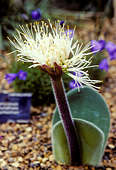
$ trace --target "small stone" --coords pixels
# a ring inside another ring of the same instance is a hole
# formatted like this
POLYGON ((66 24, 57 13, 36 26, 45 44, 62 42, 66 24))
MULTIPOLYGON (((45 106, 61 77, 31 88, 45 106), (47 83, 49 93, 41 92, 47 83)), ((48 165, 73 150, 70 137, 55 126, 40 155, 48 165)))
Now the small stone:
POLYGON ((41 162, 42 162, 42 157, 38 156, 40 157, 37 157, 38 161, 41 162))
POLYGON ((44 164, 42 163, 39 165, 43 168, 47 165, 44 164))
POLYGON ((49 158, 50 161, 54 161, 54 159, 53 155, 50 155, 49 158))
POLYGON ((15 161, 14 160, 11 156, 8 161, 9 162, 11 163, 15 161))
POLYGON ((22 163, 23 159, 22 157, 18 157, 17 161, 18 160, 20 163, 21 161, 22 163))
POLYGON ((13 150, 18 150, 18 146, 14 144, 12 147, 13 150))
POLYGON ((47 158, 43 158, 42 161, 44 163, 49 159, 47 158))
POLYGON ((2 159, 0 159, 0 167, 3 167, 7 165, 6 161, 5 161, 2 159))
POLYGON ((107 92, 104 94, 106 98, 111 98, 113 96, 109 93, 107 92))
POLYGON ((27 132, 31 132, 32 131, 32 127, 27 127, 26 130, 27 132))
POLYGON ((13 164, 12 162, 12 166, 17 167, 19 166, 19 163, 18 162, 14 162, 13 164))
POLYGON ((62 170, 62 167, 60 165, 56 167, 56 170, 62 170))
POLYGON ((107 145, 112 149, 116 148, 115 147, 115 145, 111 144, 107 145))
POLYGON ((36 167, 40 167, 40 163, 37 162, 39 161, 36 161, 30 164, 31 169, 32 168, 36 167))
POLYGON ((16 157, 17 156, 17 152, 16 151, 12 151, 12 157, 16 157))

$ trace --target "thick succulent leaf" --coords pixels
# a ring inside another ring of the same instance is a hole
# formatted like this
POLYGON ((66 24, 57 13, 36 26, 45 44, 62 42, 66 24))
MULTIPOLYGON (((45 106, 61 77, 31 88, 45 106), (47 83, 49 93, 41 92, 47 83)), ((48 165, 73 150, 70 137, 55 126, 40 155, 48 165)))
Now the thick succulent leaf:
MULTIPOLYGON (((104 142, 103 152, 106 143, 109 131, 110 123, 110 116, 108 108, 102 96, 96 91, 91 88, 87 87, 85 87, 80 89, 80 91, 79 93, 77 89, 70 90, 67 94, 68 99, 71 111, 72 117, 75 118, 86 120, 92 123, 97 126, 97 127, 103 131, 105 139, 104 142)), ((53 118, 53 125, 59 121, 60 121, 60 118, 57 107, 56 109, 53 118)))
MULTIPOLYGON (((94 165, 94 166, 99 164, 99 162, 101 159, 102 155, 102 151, 104 140, 104 135, 102 131, 93 124, 87 121, 79 119, 73 119, 75 123, 76 129, 76 131, 79 136, 79 137, 81 144, 80 150, 82 158, 82 164, 94 165)), ((61 121, 59 121, 53 126, 52 133, 53 155, 54 153, 55 160, 59 163, 68 164, 66 165, 70 164, 70 154, 66 137, 61 121)))

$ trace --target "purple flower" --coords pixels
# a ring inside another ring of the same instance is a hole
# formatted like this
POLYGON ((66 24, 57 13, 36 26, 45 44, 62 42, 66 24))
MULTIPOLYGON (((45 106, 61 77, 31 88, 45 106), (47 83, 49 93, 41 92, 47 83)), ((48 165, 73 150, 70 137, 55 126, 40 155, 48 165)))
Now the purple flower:
POLYGON ((105 47, 106 41, 104 40, 99 40, 98 43, 100 44, 101 48, 102 51, 105 47))
POLYGON ((3 138, 3 136, 0 136, 0 140, 4 139, 3 138))
MULTIPOLYGON (((74 80, 73 80, 69 82, 69 88, 74 89, 72 88, 80 87, 81 86, 78 81, 76 84, 74 80)), ((81 77, 83 74, 84 73, 79 73, 81 72, 77 73, 73 72, 74 75, 78 74, 77 75, 77 77, 81 77)))
POLYGON ((68 29, 70 30, 66 30, 65 32, 67 37, 68 35, 70 39, 73 38, 74 34, 74 30, 68 29))
POLYGON ((105 44, 106 44, 105 40, 101 40, 97 41, 95 40, 91 40, 91 47, 92 45, 91 51, 94 51, 92 52, 97 51, 101 51, 105 48, 105 44))
POLYGON ((63 19, 61 22, 60 20, 60 24, 62 27, 64 23, 63 19))
POLYGON ((17 73, 9 73, 5 75, 5 78, 8 82, 10 84, 16 79, 17 75, 17 73))
POLYGON ((27 76, 27 72, 25 72, 22 70, 20 70, 17 74, 17 75, 20 81, 21 80, 26 80, 27 76))
POLYGON ((74 80, 73 80, 69 82, 69 88, 72 89, 77 88, 75 87, 80 87, 81 85, 77 82, 76 84, 74 80))
POLYGON ((116 49, 114 50, 113 51, 109 53, 110 60, 115 60, 116 58, 116 49))
POLYGON ((69 88, 72 89, 77 87, 77 83, 76 85, 74 80, 73 80, 69 82, 69 88))
POLYGON ((109 54, 110 60, 112 60, 116 59, 116 45, 114 43, 110 42, 108 42, 105 47, 107 51, 109 54))
POLYGON ((111 42, 107 42, 105 46, 106 51, 107 50, 109 54, 113 52, 115 49, 116 51, 116 45, 115 44, 111 42))
POLYGON ((33 10, 31 13, 32 19, 35 20, 39 20, 41 17, 41 13, 39 7, 37 10, 33 10))
POLYGON ((17 76, 19 79, 20 80, 26 80, 27 76, 27 72, 25 72, 22 70, 21 70, 17 73, 9 73, 5 75, 5 79, 7 80, 10 85, 16 78, 17 76))
POLYGON ((99 65, 99 69, 104 70, 107 72, 109 68, 108 61, 105 57, 104 59, 102 59, 99 65))

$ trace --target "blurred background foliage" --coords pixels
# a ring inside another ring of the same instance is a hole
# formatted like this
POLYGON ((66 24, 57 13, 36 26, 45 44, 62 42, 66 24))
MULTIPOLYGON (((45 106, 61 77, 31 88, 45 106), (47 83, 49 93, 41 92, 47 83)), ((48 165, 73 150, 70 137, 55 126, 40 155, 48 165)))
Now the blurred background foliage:
POLYGON ((104 13, 109 16, 110 16, 114 15, 113 14, 112 0, 101 0, 103 1, 97 0, 83 0, 85 1, 79 0, 61 0, 63 1, 55 0, 7 0, 1 0, 0 3, 0 49, 5 50, 8 46, 8 41, 6 40, 7 36, 9 36, 14 33, 15 28, 20 24, 31 22, 33 22, 32 19, 31 14, 32 10, 34 10, 38 8, 41 10, 42 18, 43 19, 49 18, 52 19, 64 19, 70 21, 71 24, 78 24, 77 18, 81 18, 86 17, 86 15, 87 14, 83 13, 88 11, 92 14, 89 15, 94 17, 95 12, 102 11, 102 12, 107 9, 107 13, 104 13))
MULTIPOLYGON (((0 1, 0 50, 12 51, 12 47, 9 44, 9 40, 8 42, 7 36, 11 38, 14 33, 15 29, 18 28, 19 25, 27 23, 34 22, 33 18, 32 20, 31 12, 39 8, 41 12, 41 19, 47 20, 45 19, 50 18, 51 20, 58 19, 63 20, 67 20, 72 27, 75 23, 79 28, 79 19, 82 19, 87 17, 87 16, 92 18, 90 19, 96 20, 95 16, 97 12, 103 12, 101 16, 102 19, 106 16, 112 17, 113 15, 113 11, 112 0, 83 0, 85 1, 79 0, 61 0, 63 1, 55 0, 1 0, 0 1)), ((13 87, 16 92, 32 92, 33 95, 32 102, 33 105, 40 105, 44 103, 44 102, 46 98, 46 104, 49 104, 54 102, 53 94, 51 88, 49 77, 43 72, 39 70, 32 68, 34 69, 28 69, 28 64, 23 64, 19 62, 17 64, 15 57, 11 60, 10 68, 9 66, 8 68, 8 72, 15 73, 19 71, 21 69, 28 72, 28 75, 26 81, 21 81, 17 79, 12 83, 13 87)), ((98 69, 99 68, 89 69, 90 77, 90 78, 95 79, 104 79, 104 77, 106 73, 105 72, 98 69)), ((99 64, 100 61, 104 58, 104 54, 99 54, 94 57, 93 64, 99 64)), ((66 76, 64 76, 64 81, 67 92, 69 88, 68 84, 70 80, 70 78, 66 76)), ((2 53, 1 51, 1 56, 4 57, 2 53)), ((98 30, 97 33, 99 32, 98 30)))

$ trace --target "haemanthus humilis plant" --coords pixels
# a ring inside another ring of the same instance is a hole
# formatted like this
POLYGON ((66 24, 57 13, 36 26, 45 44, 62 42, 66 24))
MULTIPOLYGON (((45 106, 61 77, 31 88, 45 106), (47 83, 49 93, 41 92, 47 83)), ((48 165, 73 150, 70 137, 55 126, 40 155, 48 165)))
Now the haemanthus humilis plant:
MULTIPOLYGON (((73 42, 73 36, 69 36, 70 32, 69 30, 69 26, 66 26, 59 21, 56 21, 53 25, 50 21, 46 22, 42 21, 36 23, 24 26, 20 26, 20 30, 17 30, 17 35, 14 35, 14 40, 10 40, 10 41, 16 50, 12 52, 17 52, 18 61, 33 63, 30 67, 35 67, 44 71, 49 74, 51 81, 56 101, 58 112, 56 111, 53 119, 52 136, 53 147, 53 151, 56 161, 66 164, 70 164, 74 165, 79 164, 91 164, 96 165, 99 161, 103 152, 104 146, 107 136, 104 135, 105 132, 108 133, 109 127, 104 133, 104 129, 102 132, 102 128, 98 128, 98 125, 93 121, 89 121, 84 118, 79 117, 79 112, 76 117, 73 117, 73 111, 72 106, 68 103, 67 96, 63 87, 62 74, 64 73, 68 75, 73 78, 79 90, 75 92, 73 90, 69 96, 74 96, 74 93, 77 97, 79 102, 78 96, 82 95, 82 104, 85 99, 86 92, 88 92, 87 97, 92 96, 91 93, 96 95, 99 101, 100 100, 102 104, 103 102, 100 96, 97 95, 99 94, 90 88, 89 87, 89 92, 83 85, 97 88, 94 84, 100 82, 96 80, 90 80, 87 69, 94 66, 90 66, 92 58, 87 61, 86 56, 94 53, 88 51, 92 48, 90 44, 88 44, 84 47, 77 42, 79 41, 73 42), (93 133, 98 140, 98 147, 97 144, 93 148, 93 142, 91 145, 91 137, 94 137, 89 135, 87 140, 81 138, 86 130, 93 129, 93 133), (90 156, 90 160, 88 160, 88 154, 91 152, 85 146, 88 141, 90 142, 90 149, 92 144, 92 151, 90 156), (98 154, 94 154, 95 151, 98 154), (100 157, 98 158, 95 160, 96 157, 100 157)), ((106 117, 107 123, 109 120, 109 113, 107 109, 106 110, 107 114, 106 117)), ((89 105, 84 106, 85 110, 89 110, 89 105)), ((81 104, 75 106, 81 109, 81 104)), ((75 100, 71 98, 71 102, 75 102, 75 100)), ((103 107, 107 108, 104 103, 103 107)), ((83 116, 87 114, 83 112, 83 116)), ((82 114, 80 109, 80 115, 82 114)), ((99 118, 99 112, 98 115, 99 118)))

